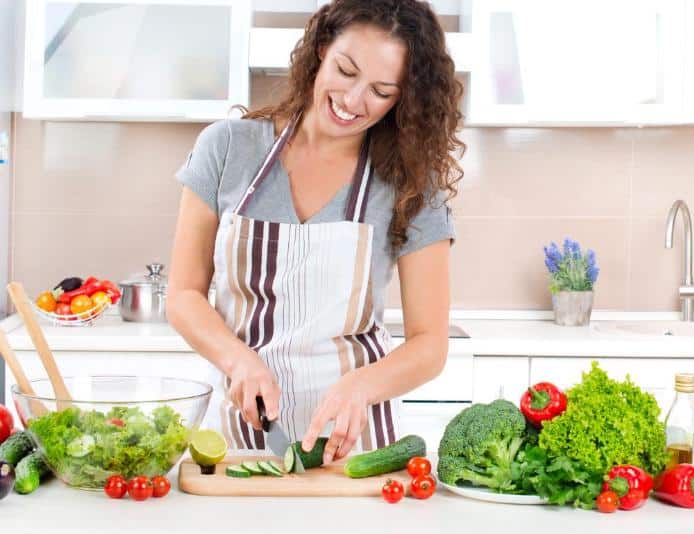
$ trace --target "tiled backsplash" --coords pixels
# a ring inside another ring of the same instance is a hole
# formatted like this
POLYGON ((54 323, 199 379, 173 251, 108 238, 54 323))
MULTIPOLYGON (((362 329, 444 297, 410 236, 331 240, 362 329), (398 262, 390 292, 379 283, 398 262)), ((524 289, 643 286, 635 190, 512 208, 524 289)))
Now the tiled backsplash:
MULTIPOLYGON (((601 272, 596 295, 595 308, 629 310, 678 310, 677 289, 682 281, 682 228, 678 221, 674 250, 664 249, 665 219, 672 200, 680 197, 694 205, 694 127, 664 128, 470 128, 462 131, 469 150, 462 161, 465 172, 461 194, 452 202, 459 240, 452 250, 452 305, 459 308, 512 309, 550 309, 542 245, 569 235, 596 251, 601 272)), ((154 260, 168 264, 181 189, 173 175, 190 150, 203 124, 47 122, 25 120, 17 114, 14 132, 15 141, 12 210, 11 278, 22 281, 31 295, 67 276, 93 274, 121 280, 154 260)), ((254 79, 254 106, 276 98, 272 78, 254 79)), ((399 306, 397 277, 389 290, 389 306, 399 306)))

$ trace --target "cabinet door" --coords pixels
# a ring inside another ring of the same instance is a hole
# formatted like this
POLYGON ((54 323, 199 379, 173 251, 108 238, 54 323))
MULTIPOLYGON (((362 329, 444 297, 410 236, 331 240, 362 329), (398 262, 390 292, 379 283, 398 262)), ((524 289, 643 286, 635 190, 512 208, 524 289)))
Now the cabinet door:
POLYGON ((515 2, 511 0, 491 0, 474 3, 472 29, 478 55, 473 67, 470 124, 546 124, 550 125, 601 124, 620 124, 628 121, 669 122, 679 120, 682 107, 683 0, 536 0, 532 2, 515 2))
POLYGON ((606 371, 611 378, 618 380, 625 380, 627 373, 635 383, 655 396, 663 412, 668 408, 674 395, 674 379, 676 372, 694 372, 694 361, 690 359, 660 358, 584 358, 578 357, 540 358, 532 357, 530 365, 530 382, 550 381, 562 388, 567 388, 581 381, 582 373, 590 370, 592 361, 597 361, 602 369, 606 371))
POLYGON ((402 396, 405 400, 422 401, 440 401, 471 402, 473 394, 473 358, 471 354, 449 354, 445 367, 441 374, 433 380, 402 396))
POLYGON ((448 423, 456 415, 471 403, 444 403, 422 402, 406 402, 402 403, 400 410, 400 436, 412 434, 421 436, 425 440, 428 455, 436 454, 442 436, 448 423))
POLYGON ((499 398, 504 398, 513 402, 518 405, 521 396, 528 387, 529 383, 529 358, 521 356, 479 356, 475 355, 473 361, 473 403, 487 403, 499 398))
POLYGON ((250 0, 166 0, 87 0, 83 1, 37 0, 27 3, 27 36, 24 113, 27 117, 148 119, 207 120, 224 117, 232 104, 248 105, 248 37, 250 25, 250 0))

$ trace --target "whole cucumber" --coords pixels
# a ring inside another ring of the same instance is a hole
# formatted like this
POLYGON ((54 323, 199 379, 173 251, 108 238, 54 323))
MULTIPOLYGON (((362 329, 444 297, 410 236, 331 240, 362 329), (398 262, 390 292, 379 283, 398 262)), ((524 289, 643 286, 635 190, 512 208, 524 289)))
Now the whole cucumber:
POLYGON ((33 441, 26 431, 19 431, 7 438, 0 446, 0 459, 10 464, 15 468, 22 458, 23 458, 33 451, 34 447, 33 441))
POLYGON ((22 459, 16 467, 15 472, 16 477, 14 485, 15 491, 20 494, 27 494, 31 493, 38 488, 40 482, 50 471, 43 458, 37 450, 22 459))
POLYGON ((408 435, 386 447, 354 456, 347 461, 344 467, 344 473, 351 478, 363 478, 398 471, 405 468, 409 460, 413 457, 426 455, 426 443, 421 437, 414 435, 408 435))

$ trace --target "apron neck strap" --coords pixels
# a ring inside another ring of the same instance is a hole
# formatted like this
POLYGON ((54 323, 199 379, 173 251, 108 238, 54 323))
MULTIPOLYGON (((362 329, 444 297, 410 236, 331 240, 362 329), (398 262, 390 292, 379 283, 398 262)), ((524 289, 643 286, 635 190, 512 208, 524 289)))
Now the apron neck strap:
POLYGON ((303 112, 299 111, 289 120, 269 151, 266 156, 261 166, 234 210, 234 214, 240 214, 247 206, 250 201, 252 196, 268 175, 287 142, 292 135, 303 112))
MULTIPOLYGON (((352 180, 345 212, 345 220, 363 223, 364 219, 373 170, 369 153, 369 144, 370 134, 368 131, 361 148, 357 165, 352 180)), ((252 196, 268 175, 286 144, 293 134, 303 112, 299 111, 287 123, 267 154, 261 166, 234 210, 233 214, 241 214, 250 202, 252 196)))
POLYGON ((366 208, 373 170, 371 163, 371 159, 369 155, 370 134, 368 131, 362 145, 356 169, 352 181, 345 212, 345 219, 355 222, 364 222, 366 208))

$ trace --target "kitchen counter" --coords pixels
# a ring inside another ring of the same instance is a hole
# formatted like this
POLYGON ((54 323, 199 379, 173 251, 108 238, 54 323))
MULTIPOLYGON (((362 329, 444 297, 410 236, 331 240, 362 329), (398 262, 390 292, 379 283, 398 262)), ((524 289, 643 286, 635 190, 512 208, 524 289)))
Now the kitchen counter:
POLYGON ((45 532, 56 534, 92 533, 97 534, 144 532, 169 534, 178 533, 224 534, 259 533, 321 533, 356 532, 360 534, 400 532, 467 532, 476 534, 505 532, 541 534, 572 533, 611 534, 622 532, 633 534, 683 534, 691 532, 694 511, 667 505, 652 499, 642 508, 629 512, 619 511, 608 516, 594 511, 575 510, 569 507, 506 505, 476 501, 457 496, 443 489, 427 501, 406 498, 393 506, 378 498, 305 498, 198 497, 179 492, 175 488, 164 498, 138 502, 125 498, 121 501, 111 500, 100 492, 87 492, 70 489, 54 479, 41 486, 32 495, 22 496, 13 493, 0 502, 3 528, 14 534, 35 534, 45 532))
MULTIPOLYGON (((451 323, 465 332, 470 338, 450 338, 451 354, 555 356, 653 357, 694 358, 694 323, 687 324, 676 320, 677 314, 667 312, 646 314, 640 313, 596 312, 589 327, 562 327, 554 324, 544 312, 526 313, 501 312, 484 314, 454 310, 451 314, 451 323), (664 336, 662 332, 675 328, 685 329, 688 335, 664 336), (640 333, 638 328, 623 328, 629 326, 659 325, 647 333, 640 333)), ((113 308, 109 313, 88 327, 58 327, 42 323, 47 340, 53 351, 130 351, 193 352, 187 342, 168 324, 131 323, 123 321, 113 308)), ((33 345, 18 316, 12 315, 0 323, 0 327, 6 332, 11 346, 16 350, 33 350, 33 345)), ((385 317, 386 325, 402 322, 398 311, 388 310, 385 317)))

